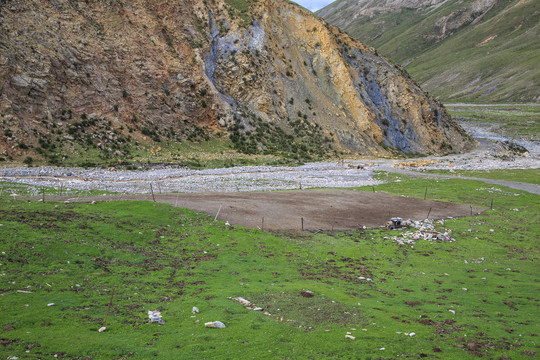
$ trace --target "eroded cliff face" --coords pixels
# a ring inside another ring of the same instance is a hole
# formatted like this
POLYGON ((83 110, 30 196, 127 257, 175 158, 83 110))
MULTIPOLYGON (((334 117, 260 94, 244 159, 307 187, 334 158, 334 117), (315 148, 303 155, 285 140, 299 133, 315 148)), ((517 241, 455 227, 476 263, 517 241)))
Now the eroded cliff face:
POLYGON ((229 134, 238 150, 254 153, 302 152, 308 157, 320 157, 339 151, 352 154, 388 154, 390 148, 405 152, 433 153, 462 150, 466 144, 465 133, 451 121, 443 108, 425 93, 398 68, 375 55, 374 50, 352 39, 297 6, 281 0, 248 1, 239 9, 222 0, 135 1, 19 1, 11 0, 0 4, 0 125, 0 154, 17 158, 32 153, 47 156, 52 148, 75 144, 121 158, 129 155, 133 144, 173 141, 189 141, 229 134))
MULTIPOLYGON (((384 154, 386 146, 404 152, 421 152, 460 151, 464 147, 463 131, 452 122, 441 105, 429 97, 399 68, 376 55, 374 50, 357 41, 294 5, 282 1, 260 0, 252 6, 253 23, 240 28, 226 11, 210 11, 207 21, 213 24, 211 41, 213 49, 205 64, 211 70, 209 77, 217 89, 236 111, 247 108, 266 121, 293 128, 296 121, 317 125, 325 135, 331 138, 335 146, 353 153, 368 154, 384 154)), ((239 117, 243 126, 250 128, 249 116, 239 117)))

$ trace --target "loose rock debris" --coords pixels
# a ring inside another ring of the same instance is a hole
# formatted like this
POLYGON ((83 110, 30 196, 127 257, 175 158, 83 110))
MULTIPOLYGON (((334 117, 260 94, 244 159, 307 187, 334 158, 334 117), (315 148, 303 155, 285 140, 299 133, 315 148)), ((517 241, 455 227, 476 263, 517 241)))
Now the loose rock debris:
POLYGON ((243 305, 246 309, 256 311, 261 311, 264 309, 260 307, 258 307, 253 304, 248 300, 242 297, 238 297, 232 298, 234 297, 228 297, 229 300, 232 300, 238 302, 243 305))
MULTIPOLYGON (((388 229, 393 229, 414 228, 418 230, 414 231, 408 231, 403 233, 399 236, 392 236, 391 239, 395 242, 401 245, 407 244, 411 245, 415 244, 417 240, 437 241, 452 242, 457 241, 451 237, 452 231, 450 230, 445 230, 442 232, 435 230, 434 222, 428 219, 422 221, 418 221, 409 219, 404 221, 399 218, 392 218, 387 224, 388 229)), ((444 220, 439 220, 438 223, 442 225, 444 224, 444 220)))
POLYGON ((205 326, 211 328, 226 328, 226 325, 223 323, 219 321, 215 321, 213 322, 209 322, 205 323, 205 326))
MULTIPOLYGON (((243 305, 246 309, 254 311, 261 311, 264 309, 260 307, 258 307, 253 304, 248 300, 242 297, 228 297, 229 300, 232 300, 238 302, 243 305)), ((281 322, 291 322, 298 323, 294 320, 287 319, 282 316, 277 316, 276 319, 277 320, 281 322)), ((264 311, 263 315, 269 316, 273 316, 272 314, 267 311, 264 311)), ((302 328, 302 325, 298 326, 302 328)))
POLYGON ((165 322, 162 318, 161 313, 158 311, 148 311, 149 321, 150 323, 157 322, 160 324, 165 324, 165 322))
POLYGON ((412 337, 416 336, 416 333, 412 332, 411 333, 403 332, 405 333, 401 332, 396 332, 396 334, 403 334, 403 335, 412 337))
MULTIPOLYGON (((425 159, 419 159, 421 160, 408 161, 394 162, 396 163, 392 164, 392 168, 397 168, 401 169, 408 168, 420 168, 425 167, 436 164, 439 165, 443 162, 441 160, 425 159)), ((448 167, 452 167, 452 166, 449 162, 447 165, 448 167)))

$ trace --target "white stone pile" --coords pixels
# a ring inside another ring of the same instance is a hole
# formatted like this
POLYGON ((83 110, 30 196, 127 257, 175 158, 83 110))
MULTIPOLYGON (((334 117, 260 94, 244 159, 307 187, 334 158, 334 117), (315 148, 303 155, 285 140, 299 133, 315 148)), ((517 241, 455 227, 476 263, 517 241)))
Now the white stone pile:
MULTIPOLYGON (((405 228, 414 228, 417 230, 404 232, 399 236, 392 236, 391 239, 398 244, 403 245, 412 245, 420 240, 424 240, 432 242, 440 241, 447 242, 452 242, 457 241, 451 237, 452 231, 450 230, 444 230, 444 232, 440 232, 436 230, 433 221, 428 219, 421 221, 408 219, 402 222, 401 225, 405 228)), ((444 224, 444 220, 440 220, 439 224, 444 224)))
POLYGON ((160 324, 165 324, 165 321, 162 319, 161 312, 157 311, 148 311, 149 321, 149 322, 153 323, 156 322, 160 324))

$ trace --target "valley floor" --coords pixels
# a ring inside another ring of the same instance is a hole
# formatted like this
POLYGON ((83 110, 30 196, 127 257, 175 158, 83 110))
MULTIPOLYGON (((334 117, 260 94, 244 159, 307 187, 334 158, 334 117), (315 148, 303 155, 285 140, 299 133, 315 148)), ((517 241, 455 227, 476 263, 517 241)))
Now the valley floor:
POLYGON ((539 300, 534 290, 538 289, 540 220, 538 195, 540 150, 535 142, 526 156, 509 155, 499 142, 493 142, 482 126, 476 129, 484 131, 475 150, 467 154, 400 160, 378 159, 307 164, 296 168, 246 167, 208 170, 160 169, 145 171, 111 171, 98 169, 34 168, 0 169, 0 323, 1 335, 0 358, 17 359, 236 359, 478 359, 532 359, 538 357, 539 300), (429 221, 414 221, 411 229, 364 228, 369 218, 384 222, 393 215, 429 221), (265 232, 272 227, 272 219, 257 212, 262 207, 305 231, 265 232), (251 229, 226 223, 235 210, 241 218, 255 214, 251 229), (513 186, 530 186, 529 192, 468 180, 461 176, 487 181, 504 181, 513 186), (216 199, 205 215, 184 208, 190 200, 195 211, 208 197, 216 199), (149 323, 148 311, 160 311, 166 324, 149 323), (320 231, 309 222, 312 217, 335 231, 320 231), (342 231, 347 217, 353 218, 355 230, 342 231), (363 188, 297 190, 311 187, 359 187, 363 188), (221 321, 227 328, 207 328, 206 323, 221 321), (293 188, 298 191, 244 192, 293 188), (224 198, 237 203, 220 206, 224 198), (279 199, 292 210, 285 213, 279 199), (395 213, 401 206, 411 212, 395 213))
MULTIPOLYGON (((97 190, 120 193, 165 193, 178 192, 187 193, 263 191, 314 188, 337 188, 367 186, 379 184, 383 181, 375 176, 376 172, 403 172, 408 169, 424 171, 437 171, 448 170, 447 177, 458 170, 540 169, 540 142, 518 139, 510 139, 524 147, 529 151, 523 155, 510 154, 500 143, 507 139, 483 125, 469 122, 461 123, 479 142, 475 150, 464 154, 456 154, 440 157, 432 156, 406 160, 380 159, 348 160, 329 162, 311 163, 296 167, 249 166, 243 167, 197 170, 182 168, 165 168, 141 171, 46 167, 20 168, 0 168, 0 180, 36 186, 36 193, 43 186, 84 191, 97 190)), ((524 187, 518 184, 516 188, 536 193, 540 193, 539 186, 533 185, 524 187)), ((503 185, 513 187, 512 183, 508 182, 503 185)))

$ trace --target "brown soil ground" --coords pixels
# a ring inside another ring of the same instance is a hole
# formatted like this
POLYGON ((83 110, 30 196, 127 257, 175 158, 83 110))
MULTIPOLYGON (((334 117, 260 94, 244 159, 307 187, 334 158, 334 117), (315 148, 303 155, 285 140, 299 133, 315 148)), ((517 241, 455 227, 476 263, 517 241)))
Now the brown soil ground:
MULTIPOLYGON (((438 219, 468 216, 482 212, 484 208, 454 203, 419 199, 393 195, 379 192, 374 193, 354 190, 333 189, 331 190, 312 190, 271 192, 225 193, 167 194, 155 194, 156 201, 187 208, 215 217, 219 213, 217 219, 235 225, 274 231, 296 231, 305 230, 325 230, 323 231, 357 229, 363 226, 372 228, 385 225, 388 220, 393 217, 418 220, 427 218, 438 219)), ((125 195, 121 200, 152 200, 152 195, 125 195)), ((80 201, 99 200, 120 200, 120 197, 79 198, 80 201)))

